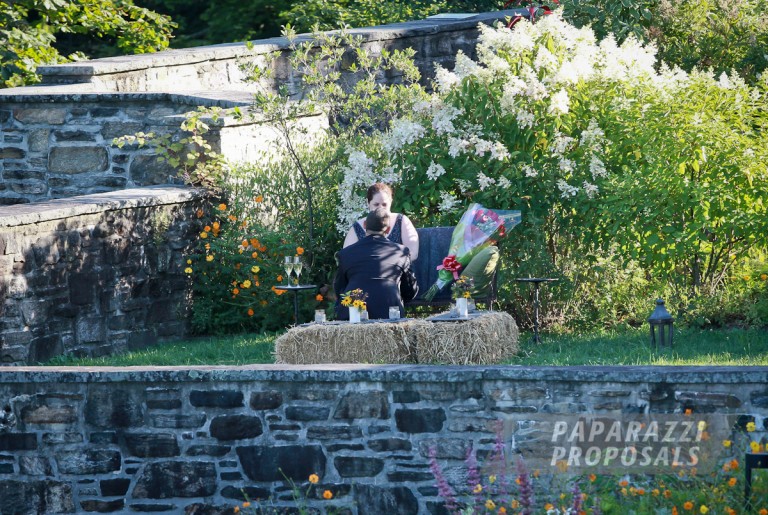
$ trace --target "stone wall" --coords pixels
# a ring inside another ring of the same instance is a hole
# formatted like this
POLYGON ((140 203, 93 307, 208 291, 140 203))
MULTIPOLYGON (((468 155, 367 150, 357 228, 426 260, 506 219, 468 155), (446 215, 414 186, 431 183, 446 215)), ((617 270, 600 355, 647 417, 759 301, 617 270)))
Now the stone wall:
POLYGON ((187 324, 188 280, 183 273, 184 253, 197 236, 194 213, 201 203, 201 193, 184 187, 156 187, 84 196, 16 206, 0 207, 0 364, 35 364, 61 354, 96 356, 147 346, 160 340, 184 336, 187 324))
MULTIPOLYGON (((286 85, 296 94, 300 89, 300 76, 287 65, 289 43, 284 37, 254 42, 250 48, 243 43, 211 46, 94 60, 39 68, 46 86, 0 89, 0 206, 157 184, 179 183, 176 172, 156 159, 155 151, 150 148, 127 147, 120 149, 112 145, 113 138, 139 132, 152 132, 182 137, 179 127, 185 113, 195 110, 196 106, 219 107, 225 110, 221 119, 212 123, 208 137, 214 149, 233 161, 253 161, 276 140, 276 135, 258 115, 252 117, 247 113, 255 86, 246 82, 238 67, 242 60, 261 60, 267 52, 280 51, 284 56, 277 60, 274 77, 264 87, 274 89, 276 84, 286 85), (231 115, 234 107, 247 114, 242 119, 231 115)), ((368 51, 377 56, 383 50, 413 48, 425 83, 434 75, 435 63, 451 69, 458 50, 473 56, 478 23, 494 23, 515 11, 504 11, 461 18, 431 19, 379 27, 353 29, 352 33, 363 38, 368 51)), ((311 128, 328 125, 325 117, 318 116, 301 121, 311 128)), ((398 83, 403 79, 396 72, 379 76, 381 83, 398 83)), ((352 81, 353 73, 347 69, 346 74, 352 81)))
POLYGON ((488 453, 495 441, 494 421, 502 418, 512 422, 518 447, 525 447, 526 419, 537 413, 565 414, 588 413, 616 416, 626 413, 729 413, 738 424, 755 421, 761 435, 768 427, 768 367, 444 367, 340 365, 304 367, 289 366, 93 369, 19 367, 0 369, 0 512, 19 514, 142 512, 225 514, 242 501, 244 491, 251 499, 271 499, 277 507, 293 505, 283 473, 304 488, 309 474, 319 474, 318 491, 331 490, 335 498, 329 502, 312 495, 308 503, 325 514, 330 506, 352 514, 442 514, 433 475, 429 467, 429 449, 434 448, 441 466, 455 483, 464 484, 464 460, 468 449, 488 453))

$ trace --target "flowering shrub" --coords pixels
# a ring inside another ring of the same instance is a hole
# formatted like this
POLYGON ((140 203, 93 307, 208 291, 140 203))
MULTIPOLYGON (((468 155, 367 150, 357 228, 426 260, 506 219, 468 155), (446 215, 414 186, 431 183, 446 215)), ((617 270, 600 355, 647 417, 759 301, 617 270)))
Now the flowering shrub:
POLYGON ((715 472, 705 475, 699 474, 695 468, 673 470, 664 475, 613 476, 592 474, 576 475, 568 473, 567 466, 559 466, 544 474, 539 470, 530 471, 522 458, 512 459, 506 455, 507 450, 499 433, 486 463, 478 464, 474 450, 469 452, 465 461, 467 482, 459 487, 451 484, 439 463, 434 447, 430 451, 430 462, 439 494, 448 513, 465 515, 477 513, 524 514, 544 513, 548 515, 571 514, 658 514, 713 513, 734 515, 738 513, 768 514, 768 481, 762 476, 753 477, 752 509, 744 512, 743 452, 768 452, 765 446, 754 437, 756 426, 754 422, 749 422, 740 430, 735 430, 734 439, 721 442, 727 452, 715 472))
MULTIPOLYGON (((562 298, 587 297, 576 290, 595 282, 588 275, 575 282, 576 274, 600 275, 599 259, 611 267, 637 263, 649 291, 648 277, 677 285, 678 299, 689 286, 710 293, 722 286, 732 263, 723 256, 744 256, 754 247, 765 247, 768 230, 768 204, 762 201, 768 194, 766 111, 760 107, 766 100, 766 84, 751 88, 734 75, 713 76, 702 72, 687 73, 658 64, 653 47, 645 47, 631 34, 619 46, 610 35, 599 43, 589 28, 576 29, 555 12, 533 24, 523 19, 512 28, 480 26, 476 62, 459 52, 453 72, 438 68, 433 96, 392 122, 388 133, 349 152, 344 185, 360 188, 378 173, 401 184, 394 203, 423 225, 454 225, 458 213, 471 202, 522 210, 523 219, 514 248, 502 247, 504 267, 518 275, 558 274, 570 279, 557 287, 562 298)), ((339 211, 342 218, 359 216, 343 195, 339 211)), ((500 297, 510 303, 513 286, 502 280, 500 297)))

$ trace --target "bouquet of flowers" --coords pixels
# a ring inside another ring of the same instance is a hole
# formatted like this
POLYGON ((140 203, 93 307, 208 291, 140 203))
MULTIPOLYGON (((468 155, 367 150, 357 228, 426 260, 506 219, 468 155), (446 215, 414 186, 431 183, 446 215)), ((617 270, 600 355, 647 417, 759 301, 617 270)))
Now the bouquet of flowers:
POLYGON ((341 305, 345 307, 353 307, 357 308, 361 311, 366 310, 367 306, 365 301, 369 295, 361 289, 355 289, 341 294, 341 305))
POLYGON ((453 283, 452 288, 452 296, 454 299, 463 298, 467 298, 467 299, 471 297, 471 292, 474 287, 474 278, 462 276, 453 283))
POLYGON ((483 249, 494 244, 521 221, 521 211, 502 211, 487 209, 476 203, 469 206, 454 229, 449 248, 448 254, 437 267, 438 273, 438 279, 427 291, 423 297, 430 302, 438 292, 449 283, 459 279, 459 272, 483 249))

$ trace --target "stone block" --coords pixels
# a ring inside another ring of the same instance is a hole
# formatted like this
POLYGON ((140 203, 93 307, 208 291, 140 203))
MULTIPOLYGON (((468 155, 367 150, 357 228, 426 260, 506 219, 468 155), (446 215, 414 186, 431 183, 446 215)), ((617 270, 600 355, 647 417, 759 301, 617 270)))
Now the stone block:
POLYGON ((387 452, 406 451, 410 451, 412 447, 410 440, 398 438, 384 438, 378 439, 369 440, 367 443, 368 448, 376 452, 387 452))
POLYGON ((35 433, 0 433, 0 451, 31 451, 37 449, 37 438, 35 433))
POLYGON ((157 462, 147 463, 143 469, 132 492, 133 499, 163 499, 177 497, 187 498, 212 496, 216 491, 216 468, 214 463, 206 462, 190 462, 173 461, 169 462, 157 462))
POLYGON ((168 433, 127 433, 124 435, 127 449, 132 456, 148 458, 173 457, 180 455, 180 449, 178 443, 174 434, 168 433))
POLYGON ((395 411, 395 418, 398 430, 407 433, 433 433, 441 430, 446 419, 445 411, 440 408, 426 408, 424 409, 399 409, 395 411))
POLYGON ((144 414, 142 409, 143 399, 136 391, 111 388, 107 386, 94 386, 88 390, 86 398, 85 416, 86 422, 98 428, 121 428, 142 426, 144 422, 144 414))
POLYGON ((349 456, 339 456, 334 459, 334 466, 341 477, 373 477, 379 474, 384 469, 384 461, 377 458, 373 458, 349 456))
POLYGON ((93 130, 88 131, 83 129, 61 129, 52 131, 54 140, 57 142, 96 142, 98 134, 93 130))
POLYGON ((26 424, 33 425, 73 424, 77 422, 78 418, 78 414, 75 406, 57 406, 42 405, 38 406, 25 406, 21 411, 21 418, 26 424))
POLYGON ((102 172, 108 169, 109 164, 107 148, 99 146, 57 146, 50 149, 48 160, 48 169, 53 173, 81 174, 88 172, 102 172))
POLYGON ((434 450, 436 459, 451 459, 464 460, 468 456, 468 452, 472 449, 472 443, 470 440, 457 438, 435 438, 419 441, 419 454, 427 459, 430 455, 430 450, 434 450))
POLYGON ((76 339, 79 344, 104 342, 106 339, 106 333, 105 320, 100 317, 92 316, 94 317, 81 317, 77 319, 75 329, 76 339))
POLYGON ((59 451, 54 454, 59 472, 63 474, 88 475, 114 472, 120 470, 121 466, 121 456, 119 451, 94 449, 82 449, 80 450, 65 450, 59 451))
POLYGON ((285 415, 288 420, 307 421, 327 420, 330 414, 330 408, 322 406, 287 406, 285 410, 285 415))
POLYGON ((149 422, 152 427, 161 428, 186 429, 193 429, 202 427, 206 421, 207 417, 205 413, 191 413, 187 414, 154 414, 149 417, 149 422))
POLYGON ((14 118, 18 121, 25 124, 60 125, 65 122, 67 115, 67 109, 53 107, 49 105, 45 105, 38 108, 26 108, 14 109, 13 114, 14 118))
POLYGON ((238 446, 236 450, 242 469, 251 481, 283 481, 287 478, 299 482, 304 482, 312 473, 321 473, 325 470, 326 462, 326 457, 321 447, 314 445, 296 445, 270 446, 238 446))
POLYGON ((312 440, 349 440, 362 437, 362 431, 360 427, 356 426, 313 426, 308 428, 307 429, 307 439, 312 440))
POLYGON ((186 451, 185 455, 190 456, 201 456, 222 457, 229 453, 232 447, 223 445, 192 445, 186 451))
POLYGON ((355 497, 358 506, 365 506, 368 513, 395 514, 401 515, 419 513, 419 508, 418 501, 412 491, 408 488, 404 486, 388 487, 357 483, 354 487, 355 497))
POLYGON ((249 404, 252 410, 271 410, 279 408, 283 403, 283 396, 281 392, 277 391, 265 391, 261 392, 253 392, 250 397, 249 404))
POLYGON ((210 391, 204 390, 191 390, 189 398, 190 404, 195 407, 208 407, 231 408, 242 407, 244 404, 244 397, 242 391, 230 390, 214 390, 210 391))
POLYGON ((165 184, 173 182, 178 173, 176 169, 171 166, 166 162, 160 162, 157 155, 136 155, 133 159, 129 167, 130 180, 136 185, 147 186, 157 184, 165 184))
POLYGON ((123 499, 105 500, 91 499, 81 500, 80 503, 81 507, 84 512, 91 512, 106 513, 118 511, 124 509, 125 502, 123 499))
POLYGON ((19 159, 23 159, 26 155, 25 151, 19 148, 9 147, 0 148, 0 159, 7 160, 19 159))
POLYGON ((254 438, 260 436, 263 432, 261 420, 257 417, 242 415, 228 415, 226 416, 219 416, 212 419, 210 425, 210 432, 211 436, 219 440, 229 441, 234 440, 254 438))
POLYGON ((47 152, 49 143, 50 131, 49 129, 34 129, 29 132, 28 141, 29 152, 47 152))
POLYGON ((48 479, 43 480, 23 481, 9 480, 0 480, 0 512, 12 514, 24 514, 41 513, 50 514, 75 513, 75 508, 71 486, 67 483, 48 479), (29 510, 34 506, 34 511, 29 510))
POLYGON ((344 395, 339 404, 334 414, 334 419, 357 419, 364 418, 389 419, 389 403, 387 393, 382 391, 373 391, 371 392, 350 392, 344 395))
POLYGON ((24 474, 36 476, 53 476, 53 470, 50 462, 47 457, 23 455, 19 457, 19 470, 21 474, 24 474))

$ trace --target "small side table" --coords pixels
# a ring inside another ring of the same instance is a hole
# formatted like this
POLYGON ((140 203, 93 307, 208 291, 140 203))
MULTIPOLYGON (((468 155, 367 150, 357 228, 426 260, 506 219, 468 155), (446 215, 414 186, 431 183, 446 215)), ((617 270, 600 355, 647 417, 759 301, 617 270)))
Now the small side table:
POLYGON ((533 283, 535 288, 534 293, 534 332, 533 343, 540 343, 539 332, 538 334, 539 324, 539 309, 540 305, 539 296, 540 283, 554 282, 560 280, 556 278, 518 278, 514 281, 533 283))
POLYGON ((299 310, 298 301, 298 291, 305 290, 316 289, 318 285, 278 285, 274 287, 276 290, 280 290, 289 291, 293 292, 294 310, 294 325, 298 325, 299 310))

